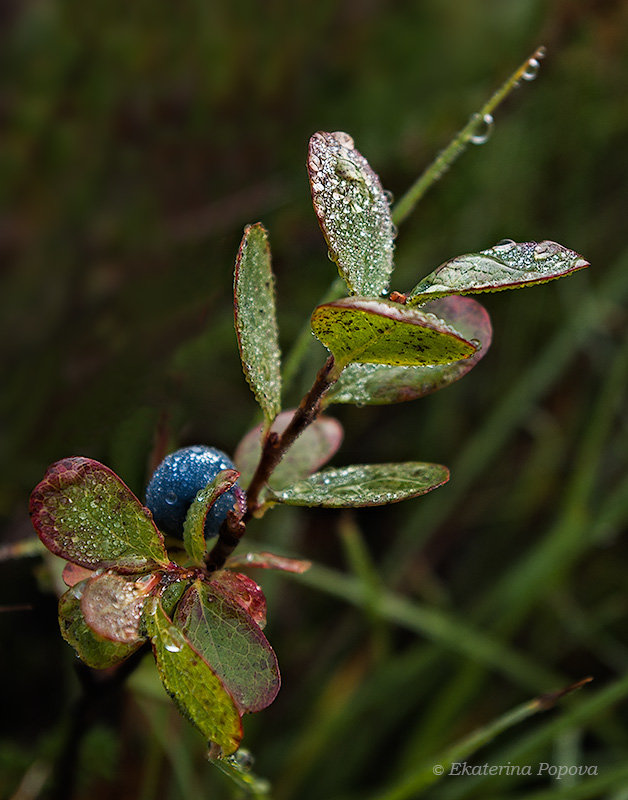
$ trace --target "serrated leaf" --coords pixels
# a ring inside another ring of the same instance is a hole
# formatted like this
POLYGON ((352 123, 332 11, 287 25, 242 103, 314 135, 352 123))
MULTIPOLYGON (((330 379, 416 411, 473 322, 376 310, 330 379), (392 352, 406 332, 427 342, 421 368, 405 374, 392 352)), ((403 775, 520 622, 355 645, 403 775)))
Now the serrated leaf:
MULTIPOLYGON (((321 416, 308 426, 287 452, 271 476, 270 481, 273 486, 280 487, 306 476, 318 469, 333 457, 342 442, 343 432, 341 424, 330 416, 321 416)), ((241 483, 246 486, 252 477, 261 454, 262 426, 257 426, 247 433, 238 445, 233 460, 241 472, 241 483)), ((281 435, 292 419, 295 409, 280 413, 271 426, 271 431, 281 435)))
POLYGON ((236 751, 242 738, 242 730, 240 714, 232 697, 214 671, 181 631, 166 614, 158 598, 154 597, 147 602, 143 617, 146 633, 150 637, 160 676, 165 688, 180 709, 196 726, 208 740, 216 744, 225 756, 236 751))
POLYGON ((449 472, 446 467, 436 464, 413 462, 387 464, 355 465, 342 468, 332 468, 324 470, 281 491, 271 492, 271 497, 275 502, 298 506, 338 508, 373 506, 392 503, 424 494, 444 484, 449 478, 449 472))
POLYGON ((234 306, 235 324, 241 359, 245 376, 268 422, 272 421, 281 409, 281 392, 280 353, 276 317, 273 273, 267 232, 260 223, 246 227, 236 261, 234 283, 234 306))
POLYGON ((339 378, 322 399, 325 406, 334 403, 353 403, 359 405, 388 404, 414 400, 445 387, 456 381, 472 369, 488 351, 492 336, 490 318, 486 310, 472 298, 467 297, 451 296, 432 301, 420 309, 427 313, 431 313, 452 325, 468 341, 479 342, 479 349, 469 358, 443 365, 423 366, 393 366, 377 364, 350 364, 344 369, 339 378))
POLYGON ((308 570, 312 565, 310 561, 286 557, 266 552, 239 554, 230 557, 226 562, 226 566, 230 569, 247 568, 247 567, 267 569, 274 569, 291 573, 300 574, 308 570))
POLYGON ((210 509, 218 498, 234 486, 240 474, 237 470, 222 470, 202 489, 197 493, 187 512, 183 530, 183 540, 185 548, 195 564, 202 565, 206 550, 206 542, 204 532, 205 520, 210 509))
POLYGON ((280 679, 276 656, 259 627, 248 613, 234 603, 222 590, 219 584, 195 582, 187 591, 176 610, 175 622, 192 644, 216 672, 233 697, 241 711, 258 711, 269 705, 274 699, 279 689, 280 679))
POLYGON ((103 464, 88 458, 72 457, 57 462, 49 468, 44 478, 33 491, 30 502, 30 511, 34 527, 45 546, 52 552, 71 562, 90 569, 115 567, 119 572, 136 573, 167 566, 169 562, 161 534, 153 523, 150 513, 116 474, 103 464))
POLYGON ((86 581, 81 598, 81 608, 85 621, 94 632, 111 641, 129 644, 140 642, 145 638, 140 631, 140 622, 143 608, 150 594, 158 585, 162 576, 157 573, 132 576, 121 575, 115 572, 106 572, 95 576, 86 581))
POLYGON ((260 586, 252 579, 246 575, 225 569, 212 574, 212 586, 219 589, 222 594, 234 604, 240 606, 256 623, 262 630, 266 624, 266 599, 260 586))
POLYGON ((331 352, 338 366, 343 367, 350 363, 370 363, 400 366, 443 364, 469 357, 476 351, 476 347, 443 321, 431 315, 391 301, 364 297, 351 297, 318 306, 312 314, 311 323, 314 334, 331 352))
POLYGON ((505 240, 493 247, 475 254, 462 255, 444 263, 426 277, 413 289, 408 298, 408 305, 418 305, 434 298, 454 294, 463 294, 503 290, 537 284, 565 276, 588 266, 588 262, 577 253, 553 241, 515 243, 511 240, 505 240))
POLYGON ((344 132, 318 132, 309 139, 308 168, 314 209, 332 257, 352 294, 379 296, 386 291, 392 270, 395 232, 388 201, 378 177, 366 160, 355 148, 352 138, 344 132))
POLYGON ((125 644, 111 641, 100 636, 93 631, 86 622, 81 609, 81 596, 87 580, 77 584, 63 594, 59 601, 59 623, 62 636, 74 649, 81 660, 87 665, 96 669, 102 669, 110 667, 122 662, 141 647, 143 640, 125 644))

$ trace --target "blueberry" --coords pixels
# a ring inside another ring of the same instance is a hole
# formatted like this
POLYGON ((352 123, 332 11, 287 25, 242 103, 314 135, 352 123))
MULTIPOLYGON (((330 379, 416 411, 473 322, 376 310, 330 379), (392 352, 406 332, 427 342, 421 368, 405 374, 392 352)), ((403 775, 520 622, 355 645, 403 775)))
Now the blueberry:
MULTIPOLYGON (((235 468, 232 462, 226 454, 216 448, 202 445, 196 445, 177 450, 165 457, 153 474, 146 490, 146 504, 152 513, 156 525, 165 533, 182 538, 183 526, 188 509, 198 491, 204 488, 222 470, 235 468)), ((235 498, 235 486, 218 498, 207 514, 205 525, 205 538, 216 536, 229 510, 234 507, 235 498)))

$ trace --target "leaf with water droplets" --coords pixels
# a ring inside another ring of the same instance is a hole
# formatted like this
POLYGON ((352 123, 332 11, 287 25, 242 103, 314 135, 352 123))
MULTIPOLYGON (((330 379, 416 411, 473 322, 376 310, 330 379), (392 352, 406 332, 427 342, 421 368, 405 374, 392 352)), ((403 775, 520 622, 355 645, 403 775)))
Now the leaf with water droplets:
POLYGON ((79 657, 87 666, 97 669, 104 669, 115 665, 123 661, 140 648, 144 640, 140 639, 126 644, 112 641, 99 635, 87 624, 81 608, 81 601, 82 593, 88 581, 82 581, 63 594, 59 601, 59 623, 62 636, 74 649, 79 657))
POLYGON ((31 495, 30 511, 33 524, 41 540, 50 551, 73 563, 91 569, 115 567, 119 572, 136 573, 167 566, 169 562, 161 534, 155 526, 150 513, 116 474, 103 464, 88 458, 72 457, 54 463, 31 495))
POLYGON ((267 233, 261 223, 246 227, 236 260, 234 282, 234 306, 235 324, 241 359, 245 376, 269 424, 281 410, 281 389, 280 354, 275 306, 274 279, 267 233))
POLYGON ((280 679, 276 656, 261 630, 250 614, 232 600, 219 581, 208 584, 197 582, 187 590, 176 611, 175 622, 195 648, 212 667, 232 696, 241 711, 258 711, 269 705, 274 699, 279 689, 280 679))
POLYGON ((538 284, 568 275, 590 265, 577 253, 553 241, 515 243, 511 240, 504 240, 493 247, 478 253, 460 256, 444 263, 426 277, 413 289, 408 298, 408 305, 419 305, 437 297, 501 290, 538 284))
POLYGON ((490 319, 486 309, 470 297, 449 296, 426 304, 420 309, 425 313, 431 313, 452 325, 467 341, 479 343, 479 347, 471 357, 448 364, 428 366, 393 366, 377 364, 349 364, 342 372, 339 379, 323 397, 323 405, 335 403, 353 403, 359 405, 389 404, 417 399, 447 386, 456 381, 472 369, 488 351, 492 335, 490 319))
POLYGON ((322 305, 314 309, 311 320, 312 329, 316 337, 331 351, 338 366, 343 367, 352 362, 383 364, 399 366, 443 364, 470 357, 476 350, 476 346, 464 339, 461 335, 442 320, 436 317, 391 301, 376 298, 350 297, 322 305))
POLYGON ((295 574, 301 574, 308 570, 311 566, 311 562, 306 560, 290 558, 263 551, 258 553, 237 554, 230 557, 227 561, 226 566, 230 569, 247 568, 247 567, 267 569, 274 569, 295 574))
POLYGON ((204 531, 205 521, 209 511, 219 497, 233 487, 240 474, 235 470, 221 470, 209 484, 199 491, 188 509, 183 529, 183 540, 185 548, 195 564, 202 565, 206 550, 206 543, 204 531))
POLYGON ((266 624, 266 599, 260 586, 251 578, 241 573, 234 572, 229 569, 223 569, 212 574, 212 586, 217 589, 229 600, 234 604, 239 606, 263 629, 266 624))
POLYGON ((158 598, 154 597, 147 602, 143 617, 146 633, 150 637, 160 676, 165 688, 185 716, 192 721, 208 740, 217 745, 225 756, 236 751, 242 738, 241 717, 233 698, 214 671, 199 652, 166 614, 158 598))
POLYGON ((318 132, 309 139, 308 168, 314 209, 328 246, 330 255, 353 294, 378 296, 386 292, 393 267, 394 231, 388 200, 378 177, 366 160, 355 148, 352 138, 344 132, 318 132))
MULTIPOLYGON (((306 476, 323 466, 337 451, 342 441, 343 431, 341 424, 332 417, 324 416, 317 418, 301 435, 287 452, 271 476, 270 481, 273 486, 280 487, 306 476)), ((241 483, 246 486, 252 477, 261 455, 262 426, 257 426, 247 433, 237 447, 233 460, 241 472, 241 483)), ((282 434, 294 416, 295 408, 278 414, 271 428, 271 432, 282 434)))
POLYGON ((111 641, 129 644, 140 642, 145 638, 140 631, 140 622, 142 611, 147 599, 159 584, 161 577, 159 573, 130 576, 121 575, 112 571, 98 574, 86 581, 81 598, 81 608, 85 621, 94 632, 111 641))
POLYGON ((446 483, 449 478, 449 470, 442 465, 416 462, 386 464, 354 465, 342 468, 332 468, 324 470, 281 491, 270 493, 275 502, 298 506, 338 508, 360 507, 389 504, 424 494, 446 483))

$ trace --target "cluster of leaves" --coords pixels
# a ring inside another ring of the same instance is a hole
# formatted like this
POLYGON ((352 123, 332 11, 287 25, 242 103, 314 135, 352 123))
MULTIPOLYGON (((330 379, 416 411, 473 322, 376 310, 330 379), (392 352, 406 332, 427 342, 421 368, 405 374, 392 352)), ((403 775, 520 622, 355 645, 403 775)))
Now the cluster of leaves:
POLYGON ((235 325, 244 372, 263 413, 264 422, 245 436, 234 455, 238 470, 225 470, 197 495, 188 512, 183 533, 184 552, 169 552, 149 512, 111 469, 90 459, 74 457, 55 463, 31 495, 31 513, 36 530, 47 548, 68 561, 64 576, 69 589, 59 602, 61 633, 88 665, 99 668, 114 666, 150 641, 165 688, 221 755, 233 754, 241 742, 241 714, 265 708, 276 696, 280 682, 276 657, 264 635, 265 601, 259 585, 237 570, 245 565, 301 572, 308 564, 265 554, 229 557, 250 518, 277 504, 336 507, 352 507, 383 504, 421 495, 448 481, 447 467, 419 462, 357 465, 320 469, 335 454, 343 438, 340 423, 320 412, 332 403, 379 404, 413 400, 452 383, 471 369, 487 351, 491 340, 490 319, 481 304, 463 295, 540 283, 588 266, 578 254, 553 242, 519 244, 508 240, 482 252, 449 260, 421 281, 407 296, 394 291, 386 300, 392 270, 395 232, 389 202, 378 178, 346 133, 316 133, 310 140, 308 166, 314 207, 331 255, 347 285, 349 296, 317 306, 311 317, 312 332, 332 354, 298 409, 281 410, 281 368, 268 234, 260 223, 247 227, 237 256, 234 286, 235 325), (203 533, 205 518, 214 501, 239 479, 249 492, 240 492, 210 554, 203 533))

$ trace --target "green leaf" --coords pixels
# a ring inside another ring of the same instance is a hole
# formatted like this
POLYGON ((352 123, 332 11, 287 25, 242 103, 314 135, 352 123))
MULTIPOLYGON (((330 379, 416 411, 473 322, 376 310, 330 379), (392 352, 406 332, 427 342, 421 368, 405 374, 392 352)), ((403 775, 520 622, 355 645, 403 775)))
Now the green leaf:
POLYGON ((236 260, 234 282, 234 304, 235 324, 241 359, 245 376, 269 424, 281 410, 281 390, 280 353, 276 317, 273 274, 267 232, 260 223, 246 227, 236 260))
POLYGON ((443 321, 433 316, 391 301, 362 297, 350 297, 315 307, 311 320, 312 329, 316 337, 331 351, 338 366, 343 367, 352 362, 383 364, 399 366, 443 364, 469 357, 476 351, 476 347, 443 321))
POLYGON ((147 602, 143 618, 146 631, 151 640, 160 676, 164 686, 182 712, 192 721, 208 740, 216 744, 226 756, 236 751, 242 738, 242 729, 240 715, 232 697, 211 667, 166 614, 158 598, 154 597, 147 602))
POLYGON ((145 637, 140 631, 140 622, 143 608, 149 596, 159 585, 162 575, 158 573, 130 576, 121 575, 115 572, 98 574, 86 581, 81 598, 81 608, 85 621, 94 632, 111 641, 131 644, 143 641, 145 637))
POLYGON ((408 298, 408 305, 418 305, 435 298, 452 294, 465 294, 516 288, 541 283, 564 276, 588 266, 588 262, 577 253, 551 241, 515 243, 511 240, 504 240, 493 247, 475 254, 462 255, 444 263, 426 277, 413 289, 408 298))
POLYGON ((63 594, 59 601, 59 623, 62 636, 75 650, 80 659, 89 666, 96 669, 104 669, 115 665, 121 662, 138 650, 144 640, 137 641, 125 644, 114 642, 97 634, 88 626, 81 609, 81 596, 88 581, 82 581, 63 594))
POLYGON ((241 711, 259 711, 272 703, 279 689, 280 679, 276 657, 270 645, 251 615, 233 602, 217 581, 205 585, 199 581, 191 586, 182 599, 176 611, 175 622, 192 644, 216 672, 233 697, 241 711))
POLYGON ((72 457, 57 462, 51 466, 31 495, 30 511, 34 527, 43 543, 51 552, 88 569, 115 567, 120 572, 137 573, 167 566, 169 562, 164 546, 163 537, 154 524, 150 513, 115 473, 103 464, 88 458, 72 457))
MULTIPOLYGON (((317 418, 297 439, 272 474, 270 480, 273 486, 280 488, 317 470, 328 461, 337 451, 342 441, 343 431, 341 424, 332 417, 323 416, 317 418)), ((241 473, 241 483, 246 486, 250 482, 261 455, 262 426, 257 426, 247 433, 238 445, 234 457, 234 461, 241 473)), ((271 431, 279 434, 283 433, 293 417, 295 408, 280 413, 271 426, 271 431)))
POLYGON ((195 499, 189 507, 186 517, 183 530, 183 540, 185 548, 195 564, 202 565, 206 550, 206 542, 204 534, 205 520, 210 509, 219 497, 231 488, 236 482, 240 474, 237 470, 221 470, 216 477, 197 493, 195 499))
POLYGON ((386 292, 393 267, 393 255, 395 231, 392 221, 389 204, 378 177, 366 160, 356 149, 350 136, 342 132, 329 133, 319 132, 310 137, 308 167, 314 209, 328 246, 330 255, 353 294, 378 296, 386 292))
POLYGON ((355 465, 342 468, 331 468, 322 471, 281 491, 270 493, 275 502, 291 505, 328 507, 333 508, 360 507, 389 504, 424 494, 446 483, 449 478, 449 472, 446 467, 436 464, 413 462, 387 464, 355 465))
POLYGON ((469 358, 443 365, 425 366, 393 366, 378 364, 349 364, 343 371, 338 380, 323 397, 323 404, 340 403, 354 403, 358 405, 388 404, 413 400, 443 388, 458 380, 473 368, 488 351, 492 335, 490 317, 484 308, 472 298, 451 296, 430 302, 420 309, 424 312, 431 313, 452 325, 467 341, 479 343, 479 349, 469 358))

